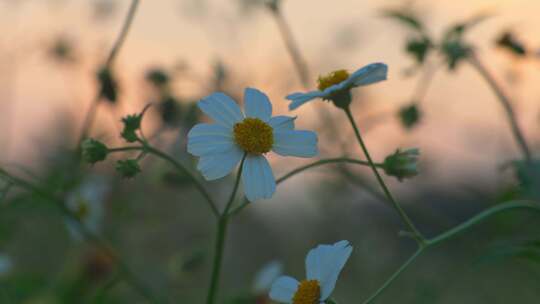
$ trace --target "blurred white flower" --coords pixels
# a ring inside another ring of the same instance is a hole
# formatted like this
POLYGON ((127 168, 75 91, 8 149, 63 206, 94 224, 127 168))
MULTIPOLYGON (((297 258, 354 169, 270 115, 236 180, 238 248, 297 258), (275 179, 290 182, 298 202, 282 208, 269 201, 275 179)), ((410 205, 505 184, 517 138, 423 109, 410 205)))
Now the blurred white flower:
POLYGON ((253 288, 255 294, 266 294, 270 289, 272 284, 278 277, 282 275, 283 271, 283 266, 281 262, 277 261, 271 261, 263 266, 256 275, 255 278, 253 288))
POLYGON ((264 154, 272 151, 283 156, 312 157, 318 154, 317 141, 317 135, 311 131, 294 130, 294 117, 282 116, 272 116, 272 105, 266 95, 260 91, 252 88, 247 88, 244 93, 245 115, 233 99, 222 93, 215 93, 201 100, 198 105, 201 110, 216 122, 212 124, 204 123, 198 124, 191 129, 188 135, 188 152, 200 158, 197 168, 207 180, 213 180, 221 178, 230 173, 246 154, 245 162, 241 173, 245 194, 249 201, 271 198, 275 191, 276 183, 272 170, 264 154))
POLYGON ((327 75, 318 77, 318 90, 302 93, 298 92, 286 96, 286 99, 293 101, 289 105, 289 109, 293 110, 307 102, 317 98, 321 98, 324 100, 331 100, 335 102, 337 98, 341 98, 345 95, 350 94, 350 90, 355 87, 368 85, 382 81, 387 79, 387 74, 388 68, 386 64, 382 63, 373 63, 359 69, 350 75, 346 70, 339 70, 332 72, 327 75))
MULTIPOLYGON (((98 234, 101 230, 102 225, 105 214, 104 205, 105 198, 110 190, 110 186, 106 180, 100 177, 92 176, 84 181, 74 190, 67 195, 66 202, 66 206, 80 221, 90 232, 98 234)), ((81 240, 82 236, 79 232, 73 219, 66 219, 67 228, 74 239, 81 240)))
POLYGON ((13 263, 11 257, 5 254, 0 254, 0 277, 9 274, 13 267, 13 263))
POLYGON ((299 304, 315 304, 322 303, 329 298, 335 287, 336 282, 341 271, 351 254, 353 248, 350 245, 348 241, 341 241, 331 245, 320 245, 309 252, 306 258, 306 275, 307 279, 300 282, 293 278, 288 276, 283 276, 277 279, 273 284, 270 291, 270 298, 275 301, 282 303, 299 304))

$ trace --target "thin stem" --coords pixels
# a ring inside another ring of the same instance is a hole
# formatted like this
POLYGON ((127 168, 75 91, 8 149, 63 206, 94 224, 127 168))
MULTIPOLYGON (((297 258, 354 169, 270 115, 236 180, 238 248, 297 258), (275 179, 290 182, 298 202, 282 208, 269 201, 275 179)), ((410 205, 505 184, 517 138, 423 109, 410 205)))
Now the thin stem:
POLYGON ((142 282, 129 268, 125 263, 114 251, 109 245, 98 236, 88 229, 72 211, 66 207, 63 201, 52 194, 27 181, 10 174, 10 173, 1 168, 0 169, 0 174, 17 186, 26 190, 34 193, 46 200, 55 204, 65 217, 75 223, 75 227, 86 240, 102 250, 109 255, 110 258, 114 260, 126 281, 132 288, 136 290, 151 303, 161 303, 151 290, 146 287, 142 282))
POLYGON ((425 245, 425 239, 416 227, 398 202, 394 198, 385 183, 378 171, 377 167, 373 161, 365 144, 360 134, 360 132, 351 113, 350 108, 346 107, 344 110, 349 120, 354 131, 356 137, 362 149, 365 156, 368 161, 377 180, 388 199, 393 205, 404 222, 408 227, 413 236, 418 243, 421 248, 425 245))
POLYGON ((470 229, 474 226, 497 214, 509 211, 520 209, 529 210, 540 213, 540 205, 538 202, 526 201, 510 201, 490 208, 482 212, 468 220, 431 239, 425 240, 425 245, 418 248, 415 254, 412 256, 403 264, 384 282, 382 286, 375 291, 363 304, 367 304, 371 303, 386 289, 411 265, 413 261, 417 258, 424 252, 470 229))
POLYGON ((133 146, 113 148, 108 149, 109 153, 117 152, 136 151, 140 151, 152 154, 170 163, 179 171, 184 174, 193 182, 197 189, 205 199, 215 217, 218 218, 220 214, 214 201, 199 180, 186 168, 183 165, 167 154, 151 146, 145 142, 143 142, 143 146, 133 146))
MULTIPOLYGON (((276 185, 308 169, 319 166, 329 164, 341 163, 345 163, 356 164, 366 166, 370 166, 370 163, 367 161, 358 160, 349 158, 332 158, 328 159, 324 159, 310 163, 292 170, 288 173, 284 175, 276 180, 276 185)), ((383 164, 375 164, 375 166, 379 167, 383 164)))
MULTIPOLYGON (((308 169, 319 166, 328 164, 343 163, 347 163, 360 165, 369 166, 369 162, 365 161, 348 158, 343 157, 341 158, 336 158, 324 159, 307 164, 308 165, 301 166, 292 170, 276 180, 276 184, 278 185, 288 179, 308 169)), ((237 214, 246 207, 250 203, 246 198, 242 203, 229 212, 229 216, 233 216, 237 214)), ((383 164, 374 164, 379 167, 383 164)))
POLYGON ((437 72, 441 65, 427 64, 423 69, 421 77, 419 78, 416 86, 412 96, 412 101, 417 104, 418 104, 424 100, 428 90, 432 83, 434 78, 435 73, 437 72))
POLYGON ((530 201, 516 201, 512 202, 509 202, 502 204, 497 205, 486 210, 466 221, 453 228, 452 228, 445 232, 440 234, 432 239, 428 239, 426 242, 428 246, 432 246, 437 245, 451 238, 452 238, 476 225, 494 215, 504 212, 517 209, 525 209, 540 213, 540 204, 530 201))
POLYGON ((363 304, 367 304, 371 303, 383 292, 410 266, 423 252, 425 249, 421 247, 415 252, 415 253, 396 270, 383 284, 383 285, 378 288, 368 299, 363 302, 363 304))
MULTIPOLYGON (((132 0, 131 4, 125 19, 121 30, 113 45, 113 46, 106 60, 104 68, 110 68, 114 61, 126 38, 130 28, 133 22, 140 0, 132 0)), ((84 119, 80 136, 76 145, 80 146, 80 143, 86 138, 94 123, 99 103, 101 99, 101 92, 100 89, 94 98, 88 110, 84 119)))
POLYGON ((532 161, 531 151, 519 125, 510 99, 505 93, 492 75, 485 66, 475 54, 473 52, 468 58, 468 60, 471 64, 479 73, 489 85, 499 100, 505 111, 513 136, 522 152, 524 159, 528 162, 532 161))
POLYGON ((299 77, 303 87, 308 88, 309 86, 309 75, 308 68, 302 56, 296 43, 289 25, 283 15, 280 8, 276 9, 277 10, 272 10, 272 14, 276 22, 280 32, 281 36, 290 55, 299 77))
POLYGON ((214 258, 211 278, 210 285, 207 297, 207 304, 214 304, 217 294, 219 283, 222 264, 225 240, 229 218, 229 210, 235 198, 240 184, 241 174, 246 155, 244 155, 240 164, 233 189, 226 205, 225 209, 219 218, 216 233, 215 254, 214 258))

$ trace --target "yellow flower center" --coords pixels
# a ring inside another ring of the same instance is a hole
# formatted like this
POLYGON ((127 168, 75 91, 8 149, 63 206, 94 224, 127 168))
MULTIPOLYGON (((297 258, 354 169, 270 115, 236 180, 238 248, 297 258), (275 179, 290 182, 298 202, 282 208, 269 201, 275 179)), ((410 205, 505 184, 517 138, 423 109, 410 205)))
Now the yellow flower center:
POLYGON ((315 304, 319 303, 320 299, 320 286, 318 280, 304 280, 301 281, 297 290, 293 298, 293 304, 315 304))
POLYGON ((246 118, 241 122, 234 124, 234 141, 246 152, 252 154, 262 154, 270 151, 274 143, 273 130, 271 126, 257 118, 246 118))
POLYGON ((341 70, 337 70, 332 72, 328 74, 319 76, 317 81, 318 83, 318 89, 322 91, 323 90, 331 86, 342 82, 349 78, 350 74, 345 70, 343 69, 341 70))
POLYGON ((76 215, 78 219, 82 220, 86 218, 89 214, 90 211, 88 206, 86 202, 85 201, 81 199, 78 203, 75 211, 75 215, 76 215))

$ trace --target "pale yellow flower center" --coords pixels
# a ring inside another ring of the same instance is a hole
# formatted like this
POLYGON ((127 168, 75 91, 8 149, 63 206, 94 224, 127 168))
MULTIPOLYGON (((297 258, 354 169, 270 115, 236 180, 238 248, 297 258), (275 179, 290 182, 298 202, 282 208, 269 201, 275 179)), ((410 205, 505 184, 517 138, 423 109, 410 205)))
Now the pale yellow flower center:
POLYGON ((304 280, 300 282, 300 283, 296 292, 293 297, 293 304, 315 304, 319 303, 320 299, 320 286, 318 280, 304 280))
POLYGON ((86 218, 89 215, 90 211, 89 207, 87 203, 87 202, 82 199, 81 198, 77 205, 75 212, 74 212, 78 219, 82 220, 86 218))
POLYGON ((257 118, 246 118, 241 122, 234 124, 234 141, 246 152, 252 154, 262 154, 270 151, 274 143, 273 128, 268 124, 257 118))
POLYGON ((325 75, 322 75, 318 77, 318 89, 322 91, 323 90, 331 86, 342 82, 349 78, 350 74, 345 70, 343 69, 341 70, 337 70, 325 75))

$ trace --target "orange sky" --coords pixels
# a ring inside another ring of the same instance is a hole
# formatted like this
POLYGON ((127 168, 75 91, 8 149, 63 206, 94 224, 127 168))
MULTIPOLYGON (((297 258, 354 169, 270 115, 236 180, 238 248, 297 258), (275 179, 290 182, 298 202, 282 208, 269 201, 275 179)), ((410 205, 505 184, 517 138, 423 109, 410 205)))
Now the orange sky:
MULTIPOLYGON (((268 92, 275 104, 276 112, 285 113, 286 107, 283 96, 300 86, 272 19, 265 13, 241 14, 232 0, 170 0, 148 1, 143 0, 128 38, 115 65, 122 71, 123 100, 127 108, 135 109, 142 103, 141 74, 145 69, 156 64, 170 66, 182 60, 188 63, 195 73, 204 77, 210 75, 212 63, 220 57, 244 83, 268 92)), ((119 28, 129 2, 122 0, 113 19, 102 22, 90 21, 87 0, 28 1, 15 5, 0 0, 0 21, 5 37, 1 47, 5 49, 23 49, 17 61, 15 93, 15 113, 10 113, 11 131, 16 136, 10 151, 31 159, 40 150, 35 147, 40 140, 46 141, 43 127, 55 120, 55 111, 62 110, 72 111, 81 117, 93 91, 92 73, 98 56, 107 52, 119 28), (46 41, 59 34, 66 34, 76 39, 85 55, 84 65, 77 71, 71 71, 50 63, 37 51, 46 41)), ((378 17, 378 10, 398 1, 355 0, 321 1, 305 0, 284 0, 284 11, 312 72, 312 76, 339 68, 353 69, 374 61, 385 61, 390 67, 389 80, 365 90, 379 104, 370 110, 393 110, 407 102, 415 84, 414 79, 405 79, 402 72, 413 63, 401 52, 407 32, 390 21, 378 17), (336 48, 342 33, 351 33, 355 38, 348 49, 336 48)), ((420 146, 430 159, 440 160, 434 170, 443 174, 458 161, 492 171, 501 161, 501 153, 517 155, 517 150, 507 128, 502 111, 488 88, 474 71, 464 66, 455 74, 440 73, 429 92, 425 104, 426 119, 421 127, 412 132, 403 132, 394 121, 378 127, 368 135, 368 140, 379 156, 390 152, 398 146, 420 146)), ((540 48, 540 0, 439 0, 441 1, 414 1, 433 33, 437 34, 449 23, 482 12, 491 12, 496 16, 470 33, 479 46, 484 61, 519 103, 516 107, 529 140, 538 139, 540 61, 516 62, 490 46, 501 29, 514 28, 528 44, 540 48), (523 81, 510 89, 505 77, 509 71, 518 73, 523 81)), ((310 128, 318 122, 312 118, 313 109, 310 105, 294 113, 305 118, 297 120, 301 128, 310 128)), ((195 95, 204 85, 178 83, 177 87, 186 95, 195 95)), ((0 100, 0 109, 5 109, 8 101, 0 100)), ((110 122, 110 118, 103 114, 103 122, 110 122)), ((3 55, 2 65, 9 56, 3 55)))

